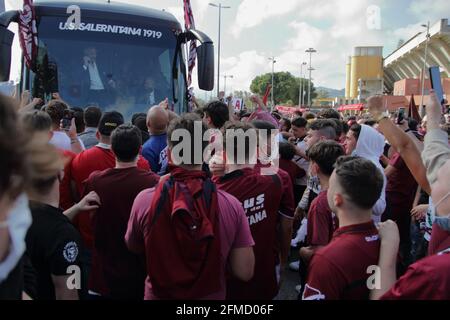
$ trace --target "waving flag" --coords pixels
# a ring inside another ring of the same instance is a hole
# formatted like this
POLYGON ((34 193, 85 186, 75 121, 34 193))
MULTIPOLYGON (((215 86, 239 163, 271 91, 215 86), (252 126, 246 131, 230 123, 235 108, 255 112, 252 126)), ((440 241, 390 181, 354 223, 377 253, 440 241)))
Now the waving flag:
POLYGON ((268 98, 272 88, 271 84, 268 84, 266 88, 266 91, 264 95, 263 100, 264 105, 267 105, 268 98))
MULTIPOLYGON (((188 61, 188 88, 191 84, 192 80, 192 70, 193 70, 195 66, 195 62, 197 55, 196 48, 197 48, 195 40, 190 42, 188 61)), ((186 30, 195 29, 195 24, 191 6, 190 1, 191 0, 184 0, 184 10, 185 28, 186 30)))
POLYGON ((408 118, 412 118, 419 122, 419 124, 422 120, 419 114, 418 109, 415 103, 414 96, 413 94, 411 97, 409 106, 408 111, 408 118))
POLYGON ((27 65, 31 70, 35 71, 34 61, 37 54, 38 43, 36 21, 34 8, 32 0, 24 0, 23 5, 23 9, 19 16, 19 38, 23 54, 27 65))

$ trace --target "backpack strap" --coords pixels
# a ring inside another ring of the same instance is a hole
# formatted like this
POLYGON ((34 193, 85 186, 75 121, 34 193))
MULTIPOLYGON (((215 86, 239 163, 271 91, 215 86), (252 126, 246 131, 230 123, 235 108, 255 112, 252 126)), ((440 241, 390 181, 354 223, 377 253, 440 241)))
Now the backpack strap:
POLYGON ((166 202, 168 197, 169 191, 169 187, 170 189, 173 185, 173 178, 171 177, 164 182, 160 197, 158 202, 156 206, 156 211, 153 217, 150 227, 150 229, 152 228, 163 211, 162 209, 166 202))
POLYGON ((209 179, 204 180, 202 196, 203 194, 205 201, 207 207, 210 207, 212 199, 212 193, 216 191, 216 187, 214 183, 209 179))

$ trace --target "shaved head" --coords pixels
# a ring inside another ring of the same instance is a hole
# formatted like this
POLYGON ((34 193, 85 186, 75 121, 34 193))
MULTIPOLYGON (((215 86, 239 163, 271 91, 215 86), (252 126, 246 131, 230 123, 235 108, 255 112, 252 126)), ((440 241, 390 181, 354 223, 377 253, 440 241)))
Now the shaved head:
POLYGON ((147 126, 150 134, 161 134, 166 132, 168 124, 169 124, 169 116, 166 110, 163 108, 159 106, 154 106, 152 107, 151 107, 147 114, 147 126))

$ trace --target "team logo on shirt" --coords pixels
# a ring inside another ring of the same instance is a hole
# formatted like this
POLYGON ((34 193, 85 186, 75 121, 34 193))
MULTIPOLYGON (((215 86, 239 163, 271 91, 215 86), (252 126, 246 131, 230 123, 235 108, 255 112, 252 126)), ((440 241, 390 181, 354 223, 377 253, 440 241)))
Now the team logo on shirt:
POLYGON ((66 244, 63 251, 63 255, 66 261, 70 263, 71 263, 75 262, 79 252, 77 244, 75 242, 71 241, 66 244))
POLYGON ((265 196, 266 195, 262 194, 255 197, 244 200, 243 204, 245 212, 247 216, 249 223, 250 226, 259 222, 267 218, 267 214, 265 209, 264 208, 264 204, 265 196))
POLYGON ((372 236, 366 236, 365 239, 366 242, 372 242, 377 241, 379 240, 379 236, 378 235, 374 235, 372 236))
POLYGON ((302 300, 323 300, 326 298, 324 294, 321 293, 321 291, 312 287, 307 284, 306 283, 302 298, 302 300))

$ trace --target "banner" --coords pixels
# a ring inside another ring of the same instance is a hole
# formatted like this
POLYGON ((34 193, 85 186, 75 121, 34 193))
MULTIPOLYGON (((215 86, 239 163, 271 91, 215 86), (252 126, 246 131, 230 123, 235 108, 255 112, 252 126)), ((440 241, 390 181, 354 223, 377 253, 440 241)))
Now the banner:
MULTIPOLYGON (((197 50, 196 42, 195 40, 190 42, 189 52, 188 59, 188 87, 191 85, 192 81, 192 72, 195 66, 195 62, 197 55, 197 50)), ((191 6, 190 1, 191 0, 184 0, 184 9, 185 29, 186 31, 191 29, 195 29, 195 24, 191 6)))
POLYGON ((23 9, 19 16, 19 38, 23 54, 27 67, 33 71, 35 71, 35 65, 34 61, 37 54, 38 43, 36 21, 35 12, 32 0, 24 0, 23 5, 23 9))
POLYGON ((235 112, 241 112, 239 111, 243 110, 244 104, 243 99, 235 98, 233 98, 232 101, 232 105, 234 109, 235 112))

